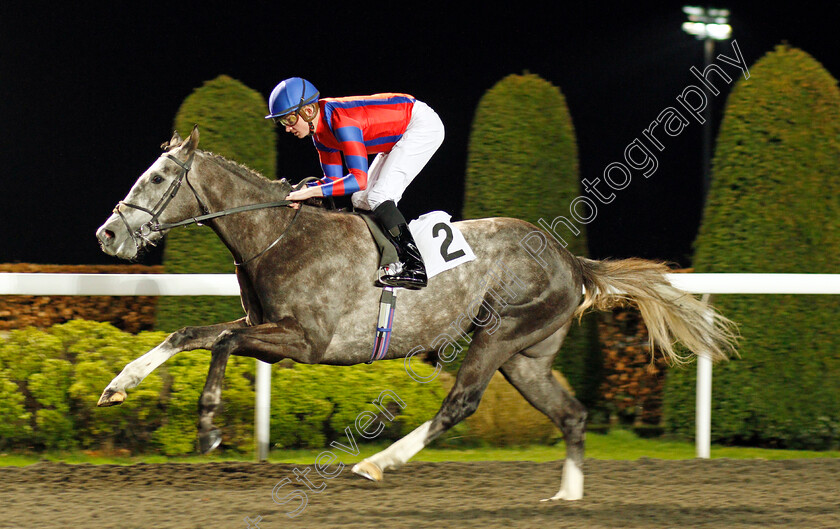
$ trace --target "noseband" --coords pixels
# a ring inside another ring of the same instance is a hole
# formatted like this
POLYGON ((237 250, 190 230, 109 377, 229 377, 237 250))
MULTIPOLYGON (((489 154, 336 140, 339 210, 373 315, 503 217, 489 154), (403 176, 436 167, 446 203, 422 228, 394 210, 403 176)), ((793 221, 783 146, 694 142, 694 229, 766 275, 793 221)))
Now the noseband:
MULTIPOLYGON (((168 153, 164 155, 178 165, 181 169, 179 174, 153 208, 148 208, 124 201, 119 201, 113 212, 120 216, 138 251, 145 243, 156 247, 156 242, 149 239, 152 233, 165 231, 172 228, 195 224, 200 225, 204 221, 235 213, 253 210, 292 205, 293 201, 286 200, 242 206, 211 213, 190 182, 188 177, 195 155, 194 151, 185 163, 168 153), (176 196, 183 182, 187 183, 201 209, 202 215, 171 223, 159 223, 159 218, 169 204, 176 196), (132 229, 127 219, 121 210, 121 205, 144 212, 151 216, 150 220, 135 230, 132 229)), ((256 255, 240 262, 234 262, 237 267, 257 259, 277 244, 296 220, 302 205, 296 211, 291 221, 279 236, 267 247, 256 255)), ((304 185, 303 181, 300 186, 304 185)))

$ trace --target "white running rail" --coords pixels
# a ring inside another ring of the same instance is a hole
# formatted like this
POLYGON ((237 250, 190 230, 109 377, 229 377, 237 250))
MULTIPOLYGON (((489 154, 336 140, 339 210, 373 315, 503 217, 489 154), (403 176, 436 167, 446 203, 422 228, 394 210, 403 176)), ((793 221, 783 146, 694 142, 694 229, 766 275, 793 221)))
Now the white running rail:
MULTIPOLYGON (((234 274, 52 274, 30 273, 0 273, 0 295, 38 295, 169 296, 204 295, 238 296, 240 291, 234 274)), ((673 286, 697 294, 704 294, 704 300, 711 294, 840 294, 840 274, 694 274, 679 273, 667 275, 673 286)), ((710 359, 702 352, 698 352, 698 364, 696 419, 696 452, 698 458, 710 458, 712 368, 710 359)), ((270 366, 257 361, 255 429, 257 459, 261 461, 266 459, 269 445, 268 433, 270 390, 270 366)))

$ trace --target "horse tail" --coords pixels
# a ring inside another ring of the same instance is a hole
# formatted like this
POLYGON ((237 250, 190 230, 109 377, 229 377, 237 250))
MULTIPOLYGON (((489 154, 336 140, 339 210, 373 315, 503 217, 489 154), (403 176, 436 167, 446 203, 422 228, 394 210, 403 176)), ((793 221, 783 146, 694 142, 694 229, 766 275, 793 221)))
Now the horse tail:
POLYGON ((659 347, 668 361, 677 364, 684 363, 699 352, 705 352, 715 361, 726 359, 731 355, 738 356, 735 346, 739 337, 736 324, 719 313, 711 306, 689 293, 672 286, 665 275, 670 270, 665 264, 639 259, 609 260, 599 261, 578 257, 581 266, 583 283, 585 290, 584 299, 574 314, 579 318, 588 310, 609 310, 617 306, 636 305, 640 311, 648 331, 652 353, 655 345, 659 347), (674 349, 676 342, 680 342, 690 351, 686 356, 674 349))

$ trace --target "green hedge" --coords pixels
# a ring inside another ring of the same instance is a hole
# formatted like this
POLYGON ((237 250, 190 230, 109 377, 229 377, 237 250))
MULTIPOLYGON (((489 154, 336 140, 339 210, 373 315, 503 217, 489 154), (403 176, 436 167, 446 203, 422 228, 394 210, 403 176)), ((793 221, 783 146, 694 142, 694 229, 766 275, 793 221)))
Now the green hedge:
MULTIPOLYGON (((549 418, 535 408, 510 384, 506 381, 501 373, 495 372, 475 413, 462 423, 461 429, 453 435, 458 437, 461 445, 471 445, 482 444, 492 446, 525 446, 537 444, 552 444, 562 437, 562 433, 555 426, 549 418)), ((447 374, 442 376, 442 383, 449 389, 454 385, 455 377, 447 374)), ((563 376, 555 370, 553 374, 567 389, 571 389, 563 376)), ((443 444, 448 445, 454 444, 451 439, 446 439, 443 444)))
POLYGON ((123 446, 136 449, 148 442, 154 427, 161 422, 161 392, 164 382, 159 373, 153 373, 135 390, 125 405, 111 408, 96 408, 96 403, 103 389, 124 365, 150 348, 148 344, 162 340, 162 333, 144 333, 134 336, 120 331, 109 324, 76 320, 44 331, 33 328, 12 331, 0 344, 0 407, 4 412, 18 417, 16 435, 3 435, 0 442, 7 447, 62 449, 123 446), (10 389, 9 381, 16 386, 17 392, 8 394, 3 388, 10 389))
MULTIPOLYGON (((763 57, 750 70, 750 79, 740 79, 729 96, 713 162, 713 180, 696 246, 695 271, 707 273, 745 272, 764 273, 837 273, 840 258, 840 180, 836 175, 840 162, 840 91, 834 78, 813 58, 803 51, 783 45, 763 57)), ((712 421, 712 440, 796 448, 837 448, 840 436, 840 335, 837 331, 840 297, 827 295, 778 295, 744 296, 718 296, 714 301, 722 313, 739 324, 743 337, 739 349, 741 358, 715 368, 712 421)), ((689 436, 694 429, 694 371, 670 370, 664 397, 665 424, 669 430, 689 436)))
MULTIPOLYGON (((406 405, 401 410, 398 405, 391 405, 389 409, 395 417, 393 421, 382 421, 386 428, 376 441, 398 439, 435 415, 446 393, 439 382, 419 384, 406 373, 403 360, 377 362, 373 365, 337 366, 308 365, 285 362, 273 371, 272 384, 271 439, 276 446, 318 448, 326 445, 333 440, 346 440, 344 429, 349 426, 354 430, 354 420, 363 411, 380 412, 371 402, 379 397, 383 391, 392 390, 406 405)), ((417 367, 417 376, 423 377, 432 375, 432 368, 416 361, 411 368, 417 367)), ((390 398, 385 398, 383 406, 394 401, 390 398)), ((356 441, 361 441, 356 433, 356 441)))
MULTIPOLYGON (((131 391, 124 405, 97 409, 96 403, 103 389, 125 365, 160 343, 167 336, 163 332, 125 333, 105 323, 76 320, 44 330, 30 328, 13 331, 0 340, 0 448, 45 449, 102 449, 125 448, 135 451, 157 451, 170 455, 193 453, 197 430, 197 404, 208 371, 210 354, 204 350, 176 354, 131 391)), ((420 384, 407 375, 401 360, 349 367, 315 366, 283 363, 272 370, 272 440, 280 447, 324 447, 333 439, 344 439, 344 427, 354 427, 355 418, 364 410, 378 411, 371 403, 384 390, 393 390, 406 405, 403 410, 391 409, 396 418, 376 440, 397 439, 434 415, 445 394, 440 383, 420 384)), ((224 442, 234 449, 251 450, 253 446, 254 396, 254 359, 230 357, 222 393, 223 406, 214 423, 223 430, 224 442)), ((414 365, 420 377, 432 374, 430 366, 414 365)))
MULTIPOLYGON (((174 126, 184 136, 192 130, 194 123, 200 127, 200 149, 223 155, 227 158, 245 164, 272 180, 276 174, 276 135, 271 122, 264 119, 267 104, 261 95, 235 79, 222 75, 204 84, 185 99, 176 116, 174 126)), ((233 258, 209 227, 174 228, 166 237, 163 264, 167 273, 234 273, 233 258)), ((175 298, 161 298, 158 305, 157 329, 172 331, 187 325, 208 325, 241 318, 244 314, 239 298, 211 296, 191 296, 175 298)))
MULTIPOLYGON (((472 218, 499 216, 519 218, 535 224, 541 217, 549 223, 558 215, 568 216, 570 202, 581 194, 578 155, 574 129, 565 98, 558 88, 535 74, 508 75, 486 92, 479 102, 473 122, 469 143, 463 217, 472 218)), ((591 314, 583 319, 582 325, 574 324, 556 358, 554 368, 562 372, 576 390, 578 398, 587 406, 596 405, 601 381, 601 356, 597 335, 597 315, 591 314)), ((579 236, 570 238, 567 250, 576 255, 588 255, 585 229, 579 236)))
MULTIPOLYGON (((469 144, 463 213, 464 219, 497 216, 511 216, 536 224, 539 218, 546 218, 550 222, 557 214, 568 213, 569 202, 580 194, 578 155, 574 129, 564 96, 557 87, 535 74, 513 75, 504 78, 486 92, 479 102, 474 117, 469 144)), ((578 255, 587 254, 585 234, 569 240, 569 250, 578 255)))

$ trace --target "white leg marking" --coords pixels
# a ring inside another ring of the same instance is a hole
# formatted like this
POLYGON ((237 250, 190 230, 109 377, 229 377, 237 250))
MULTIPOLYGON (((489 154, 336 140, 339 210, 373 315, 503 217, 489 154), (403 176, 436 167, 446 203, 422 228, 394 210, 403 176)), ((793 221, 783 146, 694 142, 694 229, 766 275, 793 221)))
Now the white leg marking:
POLYGON ((560 491, 552 497, 540 501, 550 501, 562 499, 567 500, 580 500, 583 496, 583 489, 584 477, 580 468, 570 459, 565 459, 560 491))
POLYGON ((365 463, 374 464, 381 470, 385 470, 391 468, 397 468, 402 465, 424 448, 426 439, 431 421, 427 421, 413 431, 384 450, 374 455, 353 467, 353 472, 364 475, 364 471, 365 463))
POLYGON ((150 351, 126 365, 122 372, 109 383, 106 389, 111 389, 120 391, 124 391, 135 387, 153 371, 180 350, 172 347, 164 343, 162 343, 150 351))

